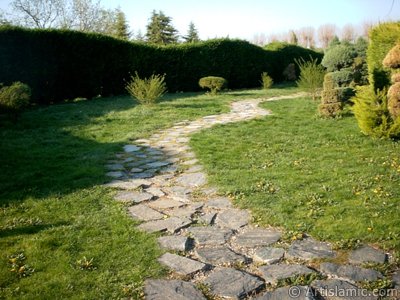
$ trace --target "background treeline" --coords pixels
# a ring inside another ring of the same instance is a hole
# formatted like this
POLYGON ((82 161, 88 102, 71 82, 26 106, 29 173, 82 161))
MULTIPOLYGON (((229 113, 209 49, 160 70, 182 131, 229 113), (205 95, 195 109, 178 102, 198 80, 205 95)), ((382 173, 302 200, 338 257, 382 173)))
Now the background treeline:
POLYGON ((218 39, 199 43, 164 46, 158 46, 141 43, 134 43, 98 34, 64 30, 45 30, 3 26, 0 30, 0 82, 7 85, 18 80, 27 84, 32 88, 32 101, 38 103, 51 103, 79 97, 91 98, 100 95, 105 96, 125 93, 124 87, 131 74, 137 72, 141 76, 149 76, 153 74, 165 74, 169 92, 186 91, 199 91, 198 81, 201 77, 213 75, 224 77, 227 81, 230 89, 250 88, 260 86, 260 76, 262 72, 268 72, 276 83, 284 80, 283 72, 289 64, 301 57, 308 59, 313 58, 322 59, 323 54, 294 45, 284 45, 274 50, 268 50, 240 40, 218 39))

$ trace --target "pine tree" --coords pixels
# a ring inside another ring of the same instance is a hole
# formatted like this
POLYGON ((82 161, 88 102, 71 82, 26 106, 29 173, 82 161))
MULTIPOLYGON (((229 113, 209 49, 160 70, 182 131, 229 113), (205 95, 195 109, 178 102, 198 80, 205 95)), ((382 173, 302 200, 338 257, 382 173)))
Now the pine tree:
POLYGON ((199 42, 200 40, 199 35, 198 37, 198 32, 193 22, 190 22, 188 31, 187 36, 184 37, 186 43, 192 43, 199 42))
POLYGON ((129 26, 127 22, 126 17, 123 11, 119 8, 117 9, 116 10, 115 30, 114 36, 115 34, 115 37, 126 40, 128 40, 130 36, 129 30, 129 26))
POLYGON ((154 10, 150 19, 150 23, 147 26, 146 38, 148 42, 153 44, 164 45, 173 43, 177 43, 178 39, 177 35, 177 31, 171 24, 172 19, 164 14, 162 11, 157 12, 154 10))

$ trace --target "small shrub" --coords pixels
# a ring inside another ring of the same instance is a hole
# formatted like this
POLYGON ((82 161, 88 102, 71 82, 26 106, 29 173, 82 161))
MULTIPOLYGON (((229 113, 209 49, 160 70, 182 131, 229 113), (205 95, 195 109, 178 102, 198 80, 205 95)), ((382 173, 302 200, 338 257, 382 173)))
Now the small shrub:
POLYGON ((152 75, 148 78, 141 79, 137 73, 135 73, 135 76, 131 76, 131 81, 127 84, 126 89, 132 97, 136 99, 142 104, 149 105, 154 104, 166 93, 167 89, 166 85, 164 81, 165 79, 165 75, 152 75))
POLYGON ((313 100, 316 100, 319 92, 323 84, 325 72, 323 66, 317 63, 317 59, 306 61, 303 59, 299 60, 295 60, 300 69, 300 73, 299 80, 296 82, 299 87, 307 92, 311 95, 313 100))
POLYGON ((321 116, 330 118, 338 116, 341 112, 343 107, 337 87, 333 78, 332 73, 329 73, 325 75, 323 84, 324 88, 322 92, 322 99, 318 109, 321 116))
POLYGON ((383 66, 384 66, 391 69, 395 69, 400 68, 400 44, 399 44, 395 46, 388 52, 383 61, 383 66))
POLYGON ((268 89, 273 85, 273 79, 269 76, 267 72, 263 72, 261 75, 261 82, 263 89, 267 90, 268 89))
POLYGON ((9 113, 15 122, 16 122, 19 116, 21 111, 29 104, 31 95, 31 90, 28 85, 24 84, 20 82, 15 82, 10 86, 5 86, 0 89, 0 105, 5 111, 9 113))
POLYGON ((295 81, 297 79, 296 72, 296 68, 294 63, 290 63, 285 69, 283 72, 283 75, 286 81, 295 81))
POLYGON ((374 89, 368 86, 358 88, 356 95, 351 99, 354 103, 352 108, 358 123, 359 127, 364 134, 379 138, 400 138, 400 118, 393 120, 388 109, 388 99, 386 90, 378 91, 374 91, 374 89))
POLYGON ((210 89, 211 94, 214 95, 215 95, 227 85, 227 81, 223 78, 221 77, 211 76, 207 76, 209 77, 204 77, 199 80, 199 86, 202 88, 206 88, 210 89))

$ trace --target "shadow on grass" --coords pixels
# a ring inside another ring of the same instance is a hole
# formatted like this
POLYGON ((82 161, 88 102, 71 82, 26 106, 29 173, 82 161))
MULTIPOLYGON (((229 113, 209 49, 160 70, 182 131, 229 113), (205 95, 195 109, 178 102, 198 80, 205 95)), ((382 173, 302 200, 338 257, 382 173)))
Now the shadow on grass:
POLYGON ((7 229, 0 229, 0 238, 10 237, 15 236, 26 235, 35 234, 48 229, 57 227, 69 225, 68 223, 64 222, 59 222, 61 223, 53 224, 48 224, 32 225, 13 228, 7 229))
POLYGON ((93 186, 104 183, 104 164, 114 151, 120 151, 123 143, 100 143, 90 138, 74 136, 70 130, 86 126, 95 119, 113 111, 120 111, 134 107, 135 103, 128 97, 115 97, 113 98, 96 99, 36 108, 24 113, 17 124, 13 124, 3 119, 0 125, 0 207, 21 202, 28 197, 57 197, 76 190, 93 186))

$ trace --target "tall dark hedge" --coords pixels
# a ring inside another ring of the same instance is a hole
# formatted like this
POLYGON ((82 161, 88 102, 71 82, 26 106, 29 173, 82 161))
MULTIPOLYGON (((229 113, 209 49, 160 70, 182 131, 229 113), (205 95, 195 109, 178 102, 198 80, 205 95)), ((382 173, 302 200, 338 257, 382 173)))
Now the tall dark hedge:
POLYGON ((367 50, 367 58, 369 77, 369 81, 375 90, 379 89, 380 90, 390 85, 390 71, 382 66, 382 62, 385 57, 391 48, 400 42, 400 22, 391 22, 389 23, 383 23, 373 28, 369 33, 370 37, 370 43, 367 50))
POLYGON ((152 46, 141 43, 132 43, 97 34, 89 34, 73 31, 51 30, 35 30, 12 27, 0 27, 0 83, 9 84, 18 80, 27 84, 32 88, 32 101, 39 103, 48 103, 83 97, 89 98, 99 95, 105 96, 125 93, 125 83, 136 70, 140 76, 148 76, 152 74, 166 74, 166 83, 170 92, 199 90, 198 81, 203 76, 220 76, 228 80, 230 89, 247 88, 259 86, 260 74, 266 71, 272 76, 275 83, 283 80, 282 72, 288 63, 299 57, 320 56, 313 51, 299 47, 294 51, 290 48, 272 51, 263 49, 245 41, 224 39, 212 40, 196 44, 187 44, 163 47, 152 46))

